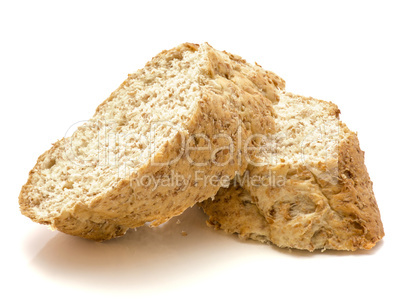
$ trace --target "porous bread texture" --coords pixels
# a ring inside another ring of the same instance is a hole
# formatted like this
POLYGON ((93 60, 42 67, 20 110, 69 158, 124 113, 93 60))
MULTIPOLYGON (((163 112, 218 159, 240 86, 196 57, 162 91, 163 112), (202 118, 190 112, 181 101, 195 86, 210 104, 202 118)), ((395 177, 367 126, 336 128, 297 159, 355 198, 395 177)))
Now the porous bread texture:
POLYGON ((127 230, 147 223, 156 226, 183 212, 187 208, 216 194, 220 184, 203 183, 196 178, 197 171, 207 177, 234 178, 235 173, 243 173, 247 166, 243 151, 244 141, 250 134, 274 131, 272 102, 278 100, 276 88, 281 86, 281 79, 271 72, 264 71, 260 66, 248 64, 238 56, 215 50, 208 44, 199 45, 187 43, 156 55, 145 67, 130 75, 115 92, 98 107, 93 117, 71 135, 56 142, 51 149, 40 156, 20 194, 19 199, 21 212, 35 221, 66 233, 94 240, 106 240, 124 234, 127 230))
POLYGON ((228 189, 222 188, 215 197, 200 204, 209 216, 209 225, 222 229, 230 233, 237 233, 242 238, 248 238, 265 242, 271 242, 277 246, 309 250, 322 249, 349 250, 370 249, 384 236, 384 232, 379 210, 374 195, 371 182, 364 163, 364 155, 359 146, 357 135, 349 130, 345 124, 339 121, 339 109, 332 103, 282 92, 279 103, 274 106, 277 116, 275 121, 278 132, 266 138, 265 143, 259 153, 257 162, 250 166, 245 176, 234 181, 228 189))

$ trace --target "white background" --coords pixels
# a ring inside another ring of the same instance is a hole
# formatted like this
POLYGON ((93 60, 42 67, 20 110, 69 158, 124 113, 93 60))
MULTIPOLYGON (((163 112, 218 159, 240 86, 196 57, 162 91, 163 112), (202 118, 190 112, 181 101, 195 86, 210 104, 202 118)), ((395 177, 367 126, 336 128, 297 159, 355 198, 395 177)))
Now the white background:
POLYGON ((332 5, 322 1, 242 1, 220 2, 216 0, 192 2, 118 1, 0 1, 1 171, 1 299, 13 304, 107 304, 152 304, 158 302, 164 304, 280 304, 296 302, 304 304, 378 304, 393 300, 392 304, 400 303, 401 245, 401 228, 402 202, 400 194, 401 152, 401 28, 401 8, 397 1, 334 1, 332 5), (311 253, 278 249, 274 246, 242 241, 206 227, 203 212, 195 207, 178 217, 161 228, 132 230, 125 237, 100 244, 53 232, 21 215, 18 206, 18 194, 38 156, 64 135, 71 124, 91 117, 98 105, 132 72, 140 68, 157 53, 183 42, 201 43, 206 41, 216 48, 240 55, 250 62, 256 61, 266 69, 274 71, 286 80, 288 91, 332 101, 340 106, 343 121, 353 130, 358 132, 384 224, 386 236, 372 251, 311 253), (185 238, 180 234, 183 230, 189 234, 185 238))

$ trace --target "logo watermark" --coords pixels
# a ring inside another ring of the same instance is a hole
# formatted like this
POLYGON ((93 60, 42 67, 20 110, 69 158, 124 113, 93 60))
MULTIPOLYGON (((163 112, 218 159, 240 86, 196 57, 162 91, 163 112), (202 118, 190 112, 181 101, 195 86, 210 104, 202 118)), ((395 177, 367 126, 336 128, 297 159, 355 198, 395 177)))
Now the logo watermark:
MULTIPOLYGON (((273 135, 253 134, 243 139, 241 123, 236 126, 236 132, 232 135, 223 132, 210 135, 201 133, 189 134, 179 126, 167 121, 152 122, 145 131, 124 130, 119 122, 111 121, 96 121, 91 120, 78 122, 69 128, 65 136, 65 154, 67 158, 73 165, 81 167, 93 166, 115 168, 118 178, 124 178, 131 177, 133 172, 145 164, 153 166, 171 168, 170 172, 158 176, 152 175, 144 175, 131 179, 132 187, 144 186, 153 191, 160 187, 174 187, 185 191, 191 184, 195 185, 227 187, 232 183, 265 187, 270 186, 279 187, 285 184, 287 178, 277 174, 273 169, 282 163, 286 163, 283 148, 291 137, 284 130, 273 135), (234 163, 240 167, 243 161, 254 167, 266 167, 257 174, 252 176, 248 170, 242 176, 238 175, 235 180, 233 176, 225 175, 211 175, 204 168, 214 166, 223 168, 234 163), (194 169, 191 174, 186 176, 174 169, 177 162, 186 162, 194 169), (162 142, 160 134, 164 136, 162 142)), ((331 182, 336 181, 337 171, 337 148, 339 144, 339 129, 326 127, 324 122, 305 135, 301 142, 295 144, 300 156, 298 162, 310 170, 321 179, 331 182), (316 167, 313 151, 320 156, 320 168, 316 167)))

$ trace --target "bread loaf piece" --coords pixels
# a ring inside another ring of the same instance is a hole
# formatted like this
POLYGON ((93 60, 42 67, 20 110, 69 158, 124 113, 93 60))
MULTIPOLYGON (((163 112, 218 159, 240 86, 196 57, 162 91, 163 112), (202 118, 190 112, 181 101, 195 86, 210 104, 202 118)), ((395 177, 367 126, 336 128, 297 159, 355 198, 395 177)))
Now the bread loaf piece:
POLYGON ((40 156, 20 194, 19 199, 21 212, 35 221, 66 233, 94 240, 106 240, 124 234, 128 228, 140 226, 146 223, 156 226, 183 212, 187 208, 216 194, 220 184, 203 183, 202 177, 233 178, 236 172, 243 173, 246 168, 244 156, 241 152, 245 140, 252 133, 269 133, 274 131, 272 102, 278 99, 276 89, 281 81, 275 74, 265 71, 257 65, 250 65, 238 56, 215 50, 208 44, 199 45, 187 43, 157 55, 142 69, 128 76, 118 89, 96 109, 94 116, 71 135, 56 142, 51 149, 40 156))
POLYGON ((265 143, 258 154, 258 162, 251 164, 243 176, 234 180, 228 189, 222 188, 214 198, 200 204, 209 216, 209 225, 222 229, 230 233, 237 233, 241 237, 267 242, 271 242, 277 246, 310 250, 321 249, 352 250, 372 248, 385 234, 369 176, 364 163, 364 154, 359 145, 357 135, 349 130, 345 124, 339 121, 339 109, 332 103, 287 93, 280 93, 280 102, 274 105, 277 116, 275 121, 277 131, 274 135, 264 138, 265 143))

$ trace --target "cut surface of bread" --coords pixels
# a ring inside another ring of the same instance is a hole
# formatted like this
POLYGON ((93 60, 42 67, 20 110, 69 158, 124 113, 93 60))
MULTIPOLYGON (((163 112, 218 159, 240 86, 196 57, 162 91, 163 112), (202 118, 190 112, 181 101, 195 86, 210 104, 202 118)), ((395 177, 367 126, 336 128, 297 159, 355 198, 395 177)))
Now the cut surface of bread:
POLYGON ((359 145, 357 135, 349 130, 345 124, 339 121, 339 109, 332 103, 287 93, 281 93, 279 102, 273 106, 278 116, 275 121, 277 132, 266 137, 258 155, 257 161, 250 165, 244 175, 233 180, 230 188, 222 188, 215 197, 200 204, 209 216, 209 225, 222 229, 230 233, 237 233, 241 237, 272 243, 280 247, 285 247, 309 250, 321 249, 352 250, 372 248, 384 235, 380 214, 374 195, 371 182, 364 163, 364 154, 359 145))
POLYGON ((200 176, 234 178, 236 172, 242 174, 247 165, 242 152, 244 142, 250 134, 274 132, 274 126, 272 102, 278 101, 277 88, 283 86, 282 80, 273 73, 265 71, 258 65, 250 65, 238 56, 216 50, 207 44, 199 45, 187 43, 157 55, 143 68, 132 74, 97 108, 93 117, 80 127, 70 136, 57 141, 50 149, 40 156, 19 196, 20 211, 35 221, 66 233, 96 240, 106 240, 124 234, 127 229, 149 223, 156 226, 183 212, 187 208, 216 194, 220 184, 204 183, 200 176))

